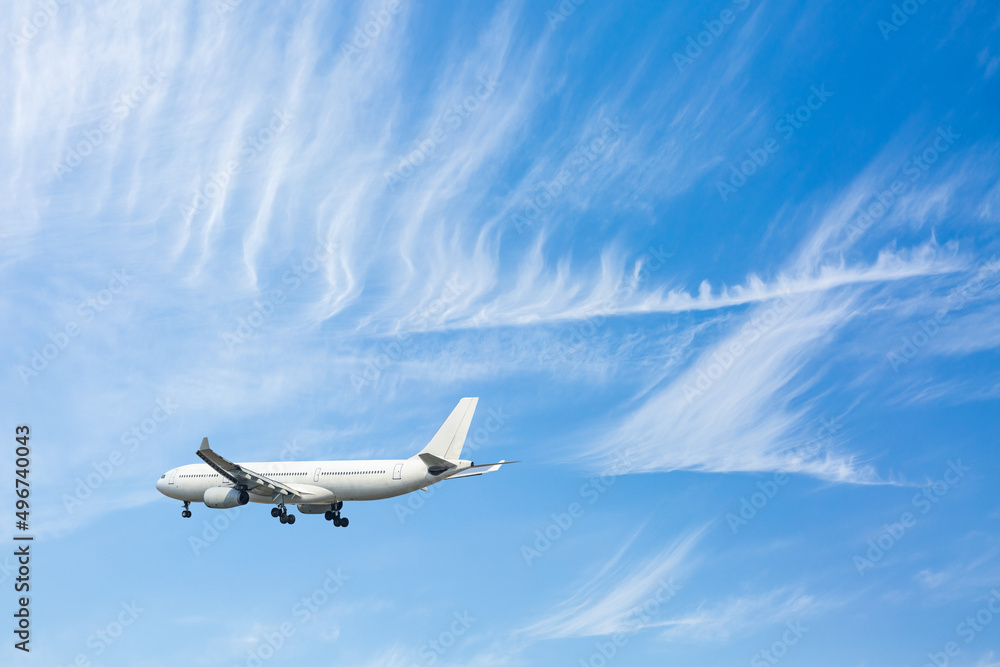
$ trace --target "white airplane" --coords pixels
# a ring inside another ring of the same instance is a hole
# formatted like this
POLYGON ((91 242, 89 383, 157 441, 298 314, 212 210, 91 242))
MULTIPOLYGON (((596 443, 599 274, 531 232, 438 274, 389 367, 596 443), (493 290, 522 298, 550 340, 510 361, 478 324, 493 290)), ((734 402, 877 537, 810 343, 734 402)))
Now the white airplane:
POLYGON ((294 524, 296 515, 287 513, 286 503, 296 504, 302 514, 322 514, 336 526, 348 527, 349 518, 340 516, 344 501, 378 500, 397 496, 427 487, 442 480, 474 476, 498 470, 502 464, 517 462, 502 460, 496 463, 481 465, 459 458, 479 398, 462 398, 432 439, 419 453, 407 459, 391 460, 234 463, 212 451, 205 437, 196 453, 206 463, 185 465, 168 471, 156 483, 156 489, 168 497, 183 501, 182 517, 191 518, 190 502, 202 502, 209 508, 224 509, 251 503, 275 504, 270 513, 282 523, 294 524))

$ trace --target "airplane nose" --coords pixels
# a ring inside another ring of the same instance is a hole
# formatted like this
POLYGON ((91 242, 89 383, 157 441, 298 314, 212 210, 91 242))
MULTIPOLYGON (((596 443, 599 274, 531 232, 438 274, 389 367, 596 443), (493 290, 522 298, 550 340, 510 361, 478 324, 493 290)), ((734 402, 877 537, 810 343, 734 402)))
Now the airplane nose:
POLYGON ((165 489, 165 483, 166 481, 164 477, 162 477, 156 481, 156 489, 162 493, 164 493, 165 489))

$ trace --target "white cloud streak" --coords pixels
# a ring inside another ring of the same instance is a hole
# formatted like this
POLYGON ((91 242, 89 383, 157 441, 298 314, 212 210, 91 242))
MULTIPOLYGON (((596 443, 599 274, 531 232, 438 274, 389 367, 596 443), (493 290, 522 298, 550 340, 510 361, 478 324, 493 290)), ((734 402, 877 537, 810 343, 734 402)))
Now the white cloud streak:
POLYGON ((637 533, 588 581, 581 586, 578 592, 558 606, 553 614, 524 629, 529 635, 541 638, 581 637, 634 632, 655 623, 655 620, 644 618, 642 614, 643 605, 661 591, 655 607, 667 606, 684 578, 694 566, 694 550, 707 528, 703 527, 681 537, 658 553, 640 562, 626 559, 637 533))
POLYGON ((735 637, 748 635, 764 627, 798 620, 820 608, 821 604, 811 596, 803 593, 782 589, 777 589, 755 596, 733 597, 712 606, 702 606, 687 614, 666 620, 660 624, 666 628, 661 634, 664 639, 676 641, 716 642, 735 637))

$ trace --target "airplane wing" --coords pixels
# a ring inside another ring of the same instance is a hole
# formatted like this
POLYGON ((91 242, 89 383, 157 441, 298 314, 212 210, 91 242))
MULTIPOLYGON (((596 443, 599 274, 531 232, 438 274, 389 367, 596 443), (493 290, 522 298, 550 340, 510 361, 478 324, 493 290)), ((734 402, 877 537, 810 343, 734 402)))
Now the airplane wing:
POLYGON ((291 500, 304 498, 302 493, 294 488, 263 475, 254 472, 219 455, 210 448, 207 437, 205 437, 196 453, 206 463, 222 475, 237 484, 245 486, 249 492, 261 495, 271 495, 276 501, 280 495, 291 500))
POLYGON ((502 465, 516 463, 521 461, 508 461, 502 460, 496 463, 478 465, 466 469, 456 474, 450 476, 445 479, 451 479, 463 477, 477 476, 480 475, 498 470, 502 465))

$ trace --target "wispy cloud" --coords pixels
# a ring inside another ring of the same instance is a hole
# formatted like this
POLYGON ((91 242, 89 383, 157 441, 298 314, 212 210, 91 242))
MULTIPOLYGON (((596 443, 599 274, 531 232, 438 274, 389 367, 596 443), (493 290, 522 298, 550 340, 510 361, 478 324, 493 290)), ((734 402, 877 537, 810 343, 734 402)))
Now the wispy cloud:
MULTIPOLYGON (((873 467, 845 450, 834 438, 813 447, 801 447, 817 399, 811 393, 819 385, 835 354, 845 354, 844 338, 858 335, 858 326, 877 312, 884 326, 904 324, 913 313, 898 296, 910 294, 912 282, 931 284, 936 289, 952 275, 960 281, 976 270, 972 257, 959 255, 954 247, 940 247, 933 239, 906 249, 883 248, 871 265, 862 271, 846 268, 840 256, 859 253, 858 239, 844 234, 870 192, 879 192, 891 161, 883 155, 812 220, 812 232, 787 262, 792 275, 824 275, 801 283, 785 280, 781 290, 760 288, 742 291, 766 297, 729 323, 722 338, 704 346, 685 369, 668 377, 640 405, 596 441, 578 458, 604 464, 611 458, 626 458, 626 470, 644 472, 686 469, 715 472, 781 471, 808 474, 835 482, 876 483, 882 479, 873 467), (796 284, 809 284, 816 289, 796 289, 796 284)), ((934 200, 944 207, 951 198, 941 196, 939 186, 921 189, 925 201, 934 200)), ((998 321, 994 299, 987 310, 974 316, 990 323, 998 321)), ((954 175, 965 170, 961 162, 938 178, 945 183, 954 183, 954 175)), ((706 304, 714 302, 707 288, 700 299, 706 304)), ((960 345, 960 336, 948 345, 960 345)))
POLYGON ((705 642, 714 642, 747 635, 765 627, 798 620, 811 613, 815 613, 822 605, 810 595, 779 588, 760 595, 745 597, 734 597, 712 606, 701 606, 694 611, 682 616, 672 618, 661 623, 666 628, 660 635, 666 639, 705 642))
POLYGON ((658 553, 644 559, 636 559, 631 552, 632 543, 638 536, 638 532, 590 579, 580 586, 579 591, 556 607, 554 613, 523 630, 530 635, 545 638, 580 637, 634 632, 657 623, 656 617, 643 612, 645 603, 653 600, 656 610, 670 605, 670 600, 682 586, 682 581, 695 566, 694 550, 707 528, 703 527, 681 537, 658 553))

